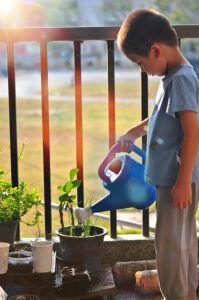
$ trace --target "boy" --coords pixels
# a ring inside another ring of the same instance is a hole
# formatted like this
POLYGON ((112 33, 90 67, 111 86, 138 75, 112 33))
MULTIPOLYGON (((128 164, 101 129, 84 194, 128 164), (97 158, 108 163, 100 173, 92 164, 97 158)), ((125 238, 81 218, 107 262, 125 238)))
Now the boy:
POLYGON ((173 300, 184 299, 188 300, 197 299, 196 290, 198 285, 197 266, 197 241, 195 215, 199 193, 199 158, 198 154, 199 134, 199 81, 192 67, 179 50, 177 34, 168 21, 162 14, 148 9, 138 9, 127 16, 122 24, 118 34, 117 42, 120 49, 128 58, 139 65, 141 69, 151 75, 164 76, 157 93, 155 106, 150 120, 146 119, 135 127, 130 129, 118 139, 122 150, 130 153, 132 145, 137 138, 147 134, 147 152, 145 176, 145 180, 156 185, 158 194, 157 205, 157 217, 155 243, 157 258, 157 267, 161 291, 165 299, 173 300), (149 120, 149 126, 148 133, 145 131, 149 120))

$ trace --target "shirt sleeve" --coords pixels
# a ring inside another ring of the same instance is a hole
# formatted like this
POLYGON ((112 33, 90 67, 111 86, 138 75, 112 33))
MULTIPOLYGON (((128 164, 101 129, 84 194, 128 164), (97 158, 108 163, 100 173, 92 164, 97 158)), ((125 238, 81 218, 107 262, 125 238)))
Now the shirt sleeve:
POLYGON ((195 78, 193 77, 189 78, 183 75, 181 75, 173 78, 172 82, 170 84, 169 94, 167 106, 166 111, 166 113, 172 116, 172 117, 176 117, 176 113, 179 112, 189 110, 189 111, 198 112, 199 110, 199 102, 198 85, 195 78))

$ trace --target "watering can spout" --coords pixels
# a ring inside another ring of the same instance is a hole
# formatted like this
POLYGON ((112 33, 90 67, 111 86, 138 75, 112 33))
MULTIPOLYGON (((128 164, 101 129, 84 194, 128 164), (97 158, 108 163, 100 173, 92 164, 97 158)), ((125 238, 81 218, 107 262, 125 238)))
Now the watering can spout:
POLYGON ((111 198, 110 194, 106 196, 97 201, 95 204, 87 207, 82 208, 78 207, 75 210, 75 214, 77 219, 79 223, 83 224, 89 217, 95 213, 100 212, 106 211, 110 210, 110 204, 111 198))
POLYGON ((78 221, 78 223, 83 224, 93 213, 91 207, 90 209, 90 205, 89 207, 81 208, 82 207, 77 207, 75 210, 75 215, 78 221))

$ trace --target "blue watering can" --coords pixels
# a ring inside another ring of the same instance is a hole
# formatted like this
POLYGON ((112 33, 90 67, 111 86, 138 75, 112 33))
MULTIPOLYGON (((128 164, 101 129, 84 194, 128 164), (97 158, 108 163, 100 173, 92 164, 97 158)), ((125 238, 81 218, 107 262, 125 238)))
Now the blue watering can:
MULTIPOLYGON (((76 208, 75 213, 77 218, 80 223, 84 223, 85 220, 94 213, 105 211, 108 211, 125 208, 130 208, 130 207, 143 210, 149 207, 156 199, 156 189, 154 185, 149 184, 144 181, 144 164, 141 163, 132 158, 129 154, 125 153, 117 157, 114 156, 119 151, 120 145, 118 144, 114 144, 107 155, 99 167, 98 172, 100 178, 102 179, 104 187, 109 191, 109 194, 104 197, 91 206, 83 208, 76 208)), ((135 145, 133 145, 131 150, 138 155, 145 161, 146 155, 144 151, 135 145)))

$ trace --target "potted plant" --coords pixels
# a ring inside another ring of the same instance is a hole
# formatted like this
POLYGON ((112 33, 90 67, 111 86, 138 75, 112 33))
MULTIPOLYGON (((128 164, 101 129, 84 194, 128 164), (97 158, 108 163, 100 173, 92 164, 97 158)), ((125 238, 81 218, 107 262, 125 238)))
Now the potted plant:
POLYGON ((3 170, 0 170, 0 241, 9 242, 7 243, 13 244, 15 240, 17 228, 19 221, 23 222, 29 226, 39 225, 39 218, 41 214, 38 210, 38 206, 41 205, 40 192, 36 189, 32 189, 30 190, 26 182, 21 182, 17 187, 13 187, 11 181, 5 179, 5 175, 3 170), (35 208, 35 213, 32 222, 28 223, 23 221, 22 217, 33 207, 35 208))
POLYGON ((69 174, 69 178, 67 178, 63 185, 57 187, 61 194, 59 197, 59 213, 61 228, 57 229, 57 233, 60 239, 60 245, 61 255, 64 262, 68 265, 73 265, 79 266, 86 270, 90 271, 90 273, 94 272, 100 269, 101 261, 101 254, 104 236, 107 234, 107 230, 101 227, 92 225, 89 219, 85 224, 78 224, 75 219, 74 210, 74 204, 77 196, 71 193, 75 190, 82 184, 81 180, 75 179, 79 169, 75 168, 70 170, 69 174), (64 225, 64 211, 68 211, 69 215, 69 220, 70 224, 67 226, 64 225))

